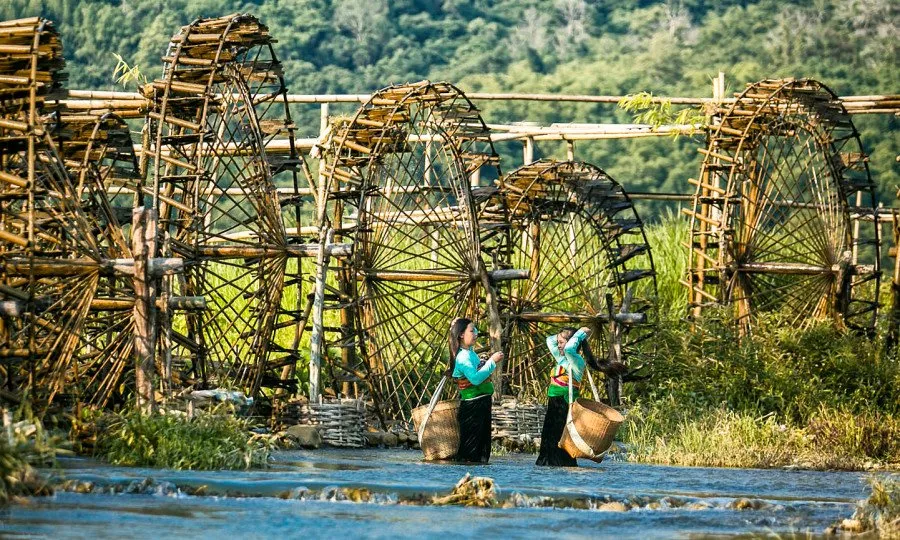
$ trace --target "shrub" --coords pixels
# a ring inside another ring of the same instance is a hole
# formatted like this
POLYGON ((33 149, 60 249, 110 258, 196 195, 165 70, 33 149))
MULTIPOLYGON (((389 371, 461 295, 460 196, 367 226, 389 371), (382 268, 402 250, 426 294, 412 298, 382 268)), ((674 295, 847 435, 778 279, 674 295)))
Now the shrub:
POLYGON ((177 469, 242 469, 265 466, 271 446, 263 439, 249 434, 247 422, 220 408, 209 412, 202 412, 191 417, 171 411, 165 414, 144 415, 135 410, 115 415, 108 415, 99 419, 96 453, 113 464, 139 466, 163 467, 177 469))

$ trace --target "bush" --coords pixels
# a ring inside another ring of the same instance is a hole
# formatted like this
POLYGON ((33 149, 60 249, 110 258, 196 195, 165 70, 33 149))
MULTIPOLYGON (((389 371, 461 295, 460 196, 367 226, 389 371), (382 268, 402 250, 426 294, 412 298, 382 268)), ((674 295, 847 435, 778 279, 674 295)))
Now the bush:
MULTIPOLYGON (((0 436, 0 505, 6 505, 11 497, 20 496, 51 495, 54 490, 39 473, 34 469, 33 465, 47 466, 55 464, 55 455, 58 443, 56 439, 49 437, 38 420, 30 419, 10 424, 8 430, 0 436)), ((21 416, 22 410, 16 415, 21 416)))
POLYGON ((884 353, 880 342, 841 332, 825 322, 805 330, 790 329, 782 317, 772 315, 757 326, 753 336, 739 340, 732 326, 708 317, 692 331, 686 324, 675 321, 661 323, 656 339, 651 379, 630 385, 629 393, 635 401, 650 402, 671 397, 684 408, 700 409, 720 407, 759 416, 773 414, 784 421, 804 426, 823 406, 852 414, 879 413, 888 416, 900 415, 900 366, 895 357, 884 353))
POLYGON ((177 469, 243 469, 266 466, 270 445, 263 439, 250 434, 247 423, 220 408, 209 412, 201 412, 190 418, 183 413, 171 412, 164 414, 144 415, 137 411, 105 416, 98 420, 96 454, 114 464, 123 465, 161 467, 177 469))
POLYGON ((638 404, 628 411, 620 436, 629 446, 628 458, 633 461, 685 466, 712 466, 765 468, 796 466, 807 468, 856 470, 900 462, 900 424, 895 417, 877 413, 855 414, 822 406, 806 426, 784 423, 773 414, 758 416, 745 412, 729 410, 723 407, 700 409, 682 407, 673 397, 648 404, 638 404))
POLYGON ((837 527, 845 531, 857 533, 873 532, 880 538, 900 538, 900 481, 887 477, 873 477, 868 480, 873 493, 866 500, 859 503, 856 511, 851 519, 845 520, 837 527))

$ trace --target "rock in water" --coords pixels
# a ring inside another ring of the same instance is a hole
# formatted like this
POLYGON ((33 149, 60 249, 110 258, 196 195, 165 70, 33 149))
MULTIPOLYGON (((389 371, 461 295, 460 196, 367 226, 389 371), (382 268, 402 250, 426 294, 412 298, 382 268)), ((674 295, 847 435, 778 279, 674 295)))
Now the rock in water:
POLYGON ((623 503, 619 501, 611 501, 613 502, 608 502, 601 505, 597 508, 598 511, 617 512, 624 512, 628 510, 628 507, 623 503))
POLYGON ((498 503, 493 479, 486 477, 473 477, 467 473, 456 485, 453 490, 449 495, 442 497, 435 497, 432 501, 434 505, 455 505, 489 507, 497 506, 498 503))
POLYGON ((295 425, 288 428, 285 432, 285 437, 295 441, 296 445, 303 448, 314 449, 318 448, 322 445, 323 441, 321 434, 316 426, 308 425, 295 425))

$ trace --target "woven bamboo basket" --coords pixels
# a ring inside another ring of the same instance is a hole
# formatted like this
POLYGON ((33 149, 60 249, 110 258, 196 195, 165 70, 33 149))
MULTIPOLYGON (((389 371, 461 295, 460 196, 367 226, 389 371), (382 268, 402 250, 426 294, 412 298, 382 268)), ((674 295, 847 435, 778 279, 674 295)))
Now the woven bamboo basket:
MULTIPOLYGON (((458 452, 460 441, 458 420, 457 415, 460 404, 459 400, 438 401, 425 427, 421 442, 421 448, 427 461, 453 458, 458 452)), ((412 410, 412 417, 417 433, 428 409, 428 405, 423 405, 412 410)))
POLYGON ((564 430, 558 445, 575 458, 587 458, 597 462, 602 461, 604 455, 611 445, 613 441, 618 428, 624 420, 623 416, 616 410, 600 402, 579 397, 572 406, 572 414, 573 426, 577 433, 574 437, 580 437, 589 448, 590 453, 581 448, 570 432, 568 425, 564 430))

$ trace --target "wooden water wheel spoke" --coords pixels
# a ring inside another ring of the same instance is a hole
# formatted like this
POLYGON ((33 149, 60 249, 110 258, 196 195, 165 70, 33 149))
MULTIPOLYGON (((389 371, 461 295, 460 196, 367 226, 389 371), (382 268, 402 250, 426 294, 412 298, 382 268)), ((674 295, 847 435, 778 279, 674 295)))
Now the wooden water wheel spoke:
MULTIPOLYGON (((372 356, 383 359, 383 365, 378 367, 381 372, 395 378, 386 396, 391 403, 417 403, 430 397, 427 393, 437 382, 446 365, 441 358, 446 346, 446 339, 442 332, 435 332, 436 323, 444 322, 449 314, 460 312, 470 299, 464 293, 464 285, 456 288, 455 292, 448 291, 443 287, 432 287, 432 295, 410 303, 410 296, 422 292, 419 288, 414 289, 402 283, 389 283, 390 293, 380 291, 382 286, 377 287, 376 299, 373 303, 373 316, 379 323, 372 331, 380 332, 371 337, 372 348, 368 350, 372 356), (407 325, 409 313, 415 313, 423 325, 407 325), (411 360, 416 362, 412 366, 408 366, 411 360)), ((402 415, 404 411, 398 408, 390 412, 402 415)))
POLYGON ((511 390, 519 395, 536 397, 545 391, 547 378, 554 361, 544 339, 566 326, 591 326, 594 330, 590 342, 597 357, 605 364, 615 341, 618 353, 650 329, 639 327, 614 338, 611 333, 611 307, 618 311, 626 297, 638 292, 634 307, 652 313, 656 292, 652 261, 640 221, 623 189, 600 169, 585 163, 540 161, 513 171, 498 183, 499 190, 488 206, 500 204, 508 209, 510 262, 513 268, 530 268, 530 279, 511 283, 504 291, 502 302, 506 309, 506 330, 511 390))
POLYGON ((453 317, 465 315, 476 318, 497 306, 482 307, 476 301, 483 268, 468 176, 484 165, 486 169, 492 166, 484 156, 496 156, 476 108, 457 89, 446 83, 426 82, 390 87, 375 93, 354 117, 335 125, 325 149, 326 166, 320 182, 326 182, 326 199, 320 213, 332 227, 355 225, 336 234, 337 241, 354 243, 354 255, 346 263, 346 272, 354 276, 359 301, 354 307, 355 332, 368 384, 384 413, 393 418, 407 418, 410 410, 428 397, 446 363, 446 332, 453 317))
POLYGON ((875 310, 851 311, 849 305, 877 303, 879 237, 877 226, 851 222, 849 206, 876 205, 870 181, 852 185, 843 166, 845 145, 858 145, 858 138, 846 112, 833 93, 815 80, 782 80, 751 84, 711 131, 692 212, 692 248, 689 253, 690 295, 694 316, 699 316, 711 296, 723 304, 732 304, 742 332, 750 332, 756 312, 780 311, 803 324, 830 316, 851 327, 872 330, 875 310), (720 193, 729 197, 710 197, 710 193, 720 193))
POLYGON ((34 72, 37 76, 5 81, 6 88, 0 100, 0 118, 6 121, 0 127, 0 171, 5 181, 0 184, 2 245, 0 256, 0 298, 22 304, 21 314, 0 322, 0 348, 11 353, 6 359, 20 358, 26 361, 5 364, 3 385, 30 394, 36 408, 44 411, 57 394, 70 392, 73 371, 78 372, 83 341, 90 333, 93 303, 101 284, 100 272, 106 258, 121 254, 121 234, 114 222, 96 167, 104 161, 102 148, 91 145, 99 140, 95 117, 88 121, 62 112, 58 100, 64 77, 61 41, 51 23, 38 17, 4 23, 15 30, 0 35, 1 44, 17 46, 0 51, 1 75, 34 72), (85 130, 69 134, 67 128, 85 126, 85 130), (94 225, 101 221, 98 235, 94 225), (56 123, 61 118, 70 124, 56 123))
MULTIPOLYGON (((172 323, 179 337, 171 343, 175 355, 192 359, 191 371, 202 377, 204 384, 239 386, 256 398, 262 385, 281 312, 288 253, 283 217, 272 176, 276 172, 264 155, 263 117, 286 91, 267 28, 250 15, 233 15, 215 19, 200 19, 182 28, 173 38, 164 61, 163 77, 153 83, 150 93, 151 160, 154 200, 160 212, 164 254, 177 253, 186 258, 188 270, 182 280, 171 280, 172 294, 207 297, 207 310, 177 313, 172 323), (254 248, 262 242, 267 250, 248 249, 242 256, 241 247, 254 248), (214 258, 207 255, 213 247, 222 249, 214 258)), ((289 120, 281 123, 291 129, 289 120)))

